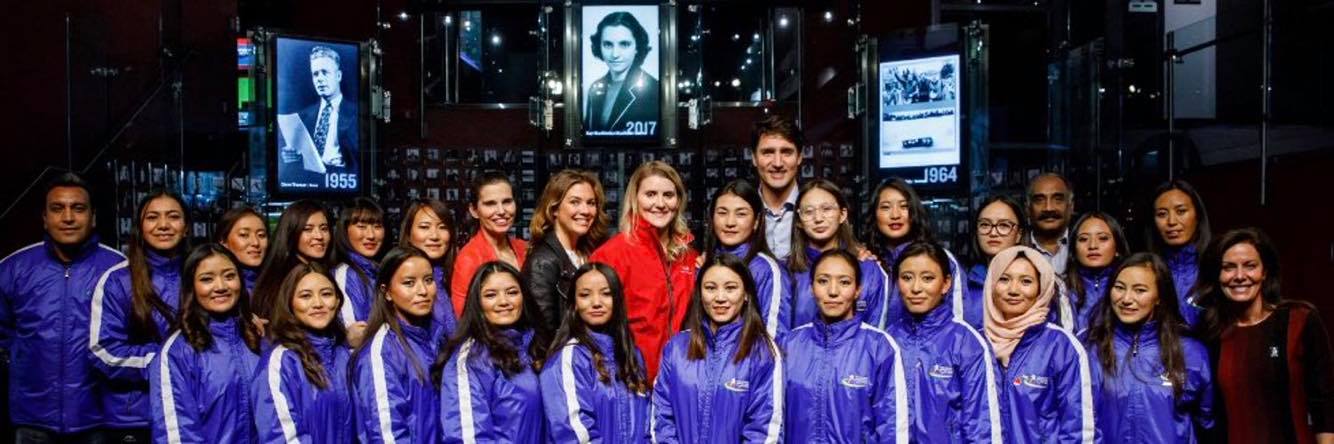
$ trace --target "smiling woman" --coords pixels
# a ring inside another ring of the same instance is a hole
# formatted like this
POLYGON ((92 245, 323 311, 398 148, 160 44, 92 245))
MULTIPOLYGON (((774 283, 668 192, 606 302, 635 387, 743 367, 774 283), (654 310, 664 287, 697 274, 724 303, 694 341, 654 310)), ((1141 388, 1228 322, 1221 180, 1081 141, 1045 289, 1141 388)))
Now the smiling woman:
POLYGON ((450 294, 456 316, 461 315, 473 275, 481 264, 498 260, 517 268, 523 264, 527 253, 527 243, 509 234, 517 217, 517 209, 511 182, 505 174, 495 171, 484 173, 475 180, 472 186, 473 199, 468 208, 470 216, 476 220, 478 225, 477 232, 459 252, 450 278, 451 288, 450 294))
POLYGON ((547 328, 554 331, 560 325, 562 305, 570 296, 564 292, 570 283, 568 278, 576 268, 584 264, 597 246, 607 239, 608 219, 603 209, 605 194, 598 178, 590 172, 564 169, 549 180, 539 200, 530 226, 532 239, 522 270, 523 277, 529 284, 529 295, 537 305, 543 322, 547 328))
POLYGON ((1200 258, 1199 302, 1206 308, 1199 328, 1213 355, 1215 375, 1224 406, 1236 408, 1217 415, 1226 423, 1218 428, 1235 442, 1326 442, 1334 438, 1334 365, 1331 361, 1331 350, 1322 320, 1315 308, 1306 302, 1285 299, 1280 292, 1281 267, 1277 249, 1265 233, 1255 228, 1231 230, 1213 241, 1200 258))
POLYGON ((109 409, 104 420, 108 426, 116 429, 143 430, 149 427, 147 396, 149 389, 145 369, 176 322, 180 291, 184 240, 188 233, 189 224, 182 200, 174 194, 164 191, 155 191, 144 198, 139 207, 135 228, 132 232, 128 260, 110 269, 102 275, 91 299, 89 349, 93 356, 92 361, 102 376, 102 405, 109 409))
POLYGON ((263 267, 256 281, 253 292, 255 300, 253 306, 256 316, 262 319, 268 319, 271 311, 278 309, 274 302, 279 297, 278 290, 284 278, 296 265, 312 263, 320 264, 326 271, 329 265, 327 250, 331 241, 330 218, 327 210, 318 202, 311 200, 301 200, 293 203, 284 210, 279 220, 263 263, 263 267))

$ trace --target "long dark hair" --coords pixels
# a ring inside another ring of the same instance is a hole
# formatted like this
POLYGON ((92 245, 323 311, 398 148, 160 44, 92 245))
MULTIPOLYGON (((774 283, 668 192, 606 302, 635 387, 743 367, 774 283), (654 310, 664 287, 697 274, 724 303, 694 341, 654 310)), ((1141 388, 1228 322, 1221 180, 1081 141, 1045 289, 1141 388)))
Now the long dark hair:
MULTIPOLYGON (((1186 373, 1184 355, 1181 344, 1186 328, 1179 311, 1179 306, 1171 271, 1159 256, 1153 253, 1141 252, 1127 257, 1116 266, 1112 279, 1116 279, 1125 269, 1133 267, 1145 267, 1154 272, 1158 301, 1147 319, 1156 320, 1161 362, 1173 387, 1174 397, 1179 398, 1185 385, 1186 373)), ((1114 302, 1110 301, 1113 284, 1100 296, 1103 302, 1095 323, 1090 329, 1088 342, 1096 348, 1101 366, 1106 375, 1115 376, 1117 372, 1117 357, 1113 346, 1116 326, 1121 323, 1114 310, 1114 302)), ((1137 377, 1143 376, 1156 379, 1158 375, 1133 375, 1137 377)))
MULTIPOLYGON (((1124 257, 1130 253, 1129 245, 1122 227, 1115 218, 1108 214, 1100 211, 1090 211, 1077 219, 1073 227, 1073 235, 1077 244, 1079 227, 1088 220, 1097 219, 1103 222, 1108 226, 1113 238, 1113 242, 1116 249, 1114 259, 1108 266, 1114 269, 1124 257)), ((1077 248, 1072 248, 1067 259, 1065 282, 1069 290, 1068 294, 1075 296, 1074 300, 1076 308, 1082 308, 1089 302, 1085 292, 1084 284, 1079 272, 1085 268, 1078 260, 1077 248)), ((1096 295, 1094 302, 1103 295, 1096 295)))
MULTIPOLYGON (((301 264, 297 244, 304 227, 309 219, 317 213, 322 213, 330 220, 328 211, 319 203, 313 200, 300 200, 293 203, 285 209, 280 218, 263 261, 263 266, 257 278, 252 291, 255 302, 252 307, 258 317, 268 319, 271 312, 278 308, 275 299, 281 297, 279 290, 284 280, 295 266, 301 264)), ((328 270, 330 265, 329 259, 331 255, 326 251, 325 257, 311 262, 320 264, 322 270, 328 270)))
POLYGON ((740 258, 743 262, 748 264, 758 255, 763 254, 770 257, 774 256, 769 249, 766 234, 766 221, 764 215, 764 208, 760 194, 757 188, 746 179, 738 179, 727 184, 715 193, 708 209, 709 220, 703 255, 707 259, 723 246, 716 233, 712 221, 712 215, 716 208, 720 198, 729 194, 741 198, 751 207, 751 211, 757 222, 756 227, 747 242, 748 250, 745 257, 740 258))
POLYGON ((614 270, 604 263, 591 262, 578 267, 570 281, 566 301, 563 320, 561 325, 554 335, 551 345, 552 354, 550 359, 557 359, 559 349, 572 340, 584 345, 592 355, 592 361, 601 383, 610 385, 612 377, 608 372, 604 363, 606 357, 590 336, 590 330, 595 330, 611 337, 613 342, 613 355, 618 371, 614 378, 626 386, 630 391, 641 394, 647 393, 649 387, 643 362, 637 356, 637 348, 629 325, 622 282, 614 270), (600 327, 590 327, 583 320, 576 310, 576 283, 581 276, 594 272, 601 273, 606 280, 612 295, 612 304, 611 317, 606 324, 600 327))
POLYGON ((898 244, 920 241, 930 241, 934 239, 930 224, 930 215, 926 210, 919 196, 909 183, 899 177, 891 177, 881 182, 877 187, 872 195, 873 199, 864 229, 863 239, 867 239, 868 244, 877 255, 892 248, 894 243, 879 230, 878 216, 881 194, 887 190, 896 190, 908 201, 908 208, 909 230, 905 237, 898 244))
POLYGON ((1030 231, 1030 226, 1026 211, 1017 200, 1005 195, 998 194, 987 197, 975 208, 970 221, 973 235, 969 247, 968 256, 972 263, 986 266, 990 260, 981 248, 977 231, 977 225, 981 212, 991 204, 999 202, 1006 206, 1015 214, 1017 225, 1015 229, 1020 231, 1020 244, 1023 244, 1022 236, 1030 231))
POLYGON ((419 211, 429 211, 437 217, 446 227, 450 234, 450 240, 445 244, 446 252, 442 257, 431 261, 432 265, 440 267, 445 270, 444 275, 445 282, 436 284, 442 288, 449 288, 448 283, 458 249, 458 236, 460 232, 450 209, 443 201, 432 199, 419 199, 409 203, 402 212, 402 220, 400 225, 398 247, 414 247, 411 243, 411 232, 413 225, 413 221, 419 211))
POLYGON ((1203 251, 1210 243, 1212 234, 1208 214, 1203 199, 1193 186, 1181 179, 1176 179, 1159 185, 1145 204, 1145 213, 1147 221, 1145 225, 1145 236, 1151 251, 1165 256, 1168 247, 1157 229, 1155 218, 1155 202, 1163 194, 1172 190, 1179 190, 1189 197, 1196 213, 1196 229, 1190 243, 1196 247, 1197 252, 1203 251))
MULTIPOLYGON (((443 369, 451 357, 467 340, 475 341, 489 352, 491 364, 502 371, 507 376, 512 376, 523 371, 523 365, 516 344, 512 344, 501 332, 501 328, 493 326, 485 319, 480 302, 485 280, 495 273, 505 273, 511 275, 521 289, 526 288, 519 271, 510 264, 500 261, 492 261, 481 265, 474 274, 455 334, 447 341, 443 342, 437 358, 432 367, 432 375, 436 385, 440 383, 443 369)), ((533 337, 528 347, 528 353, 532 361, 529 367, 535 372, 540 371, 547 355, 548 337, 538 317, 538 310, 533 299, 524 294, 520 318, 513 327, 520 330, 531 329, 533 337)))
MULTIPOLYGON (((412 258, 421 258, 429 264, 429 259, 423 251, 410 247, 394 247, 386 253, 378 270, 374 287, 375 291, 366 331, 371 335, 375 335, 382 327, 387 326, 397 337, 420 381, 428 381, 428 375, 421 362, 409 345, 402 331, 401 323, 394 303, 388 300, 388 288, 392 283, 394 275, 405 262, 412 258)), ((353 358, 353 363, 366 350, 372 341, 366 340, 358 347, 353 358)), ((436 298, 440 296, 439 283, 436 283, 436 298)), ((431 322, 431 316, 426 316, 424 322, 431 322)))
POLYGON ((127 258, 131 284, 132 311, 129 328, 129 337, 135 340, 156 342, 163 340, 152 317, 155 312, 169 323, 169 330, 175 327, 177 318, 170 306, 162 300, 152 282, 152 271, 147 261, 147 254, 152 247, 148 245, 142 233, 144 213, 152 201, 162 198, 170 199, 176 202, 182 211, 183 230, 181 239, 172 251, 161 252, 169 256, 181 255, 188 247, 188 242, 191 225, 184 201, 176 194, 163 189, 158 189, 151 192, 139 202, 130 236, 127 258))
MULTIPOLYGON (((328 388, 330 379, 323 364, 307 338, 310 333, 332 338, 341 347, 345 337, 345 329, 339 316, 332 316, 330 323, 322 332, 309 331, 297 318, 291 307, 291 303, 300 281, 309 274, 321 274, 333 284, 334 280, 320 263, 311 262, 294 266, 285 276, 276 294, 275 305, 270 314, 268 328, 268 337, 273 344, 283 346, 298 354, 307 380, 321 390, 328 388)), ((332 313, 338 313, 345 299, 337 285, 332 285, 338 304, 332 308, 332 313)))
MULTIPOLYGON (((193 248, 185 259, 181 276, 181 285, 178 324, 182 335, 196 351, 203 351, 213 345, 213 337, 208 327, 210 315, 198 301, 194 281, 198 268, 204 260, 217 256, 225 258, 236 268, 238 283, 240 283, 240 265, 231 252, 219 244, 213 243, 206 243, 193 248)), ((257 326, 252 322, 248 296, 242 283, 239 289, 236 303, 227 315, 235 324, 245 344, 252 352, 259 353, 260 334, 257 326)))
MULTIPOLYGON (((853 218, 846 196, 838 185, 826 179, 817 179, 806 183, 801 187, 798 199, 798 214, 801 200, 810 192, 816 190, 822 190, 833 195, 840 210, 849 211, 848 219, 837 227, 834 241, 837 242, 838 248, 854 251, 862 246, 855 239, 851 222, 853 218)), ((792 226, 792 252, 789 256, 788 263, 790 270, 795 273, 806 272, 812 267, 805 253, 809 242, 802 227, 804 223, 798 215, 792 226)))
POLYGON ((707 339, 704 331, 712 321, 705 312, 704 304, 702 300, 702 287, 706 272, 713 267, 723 267, 729 269, 741 278, 747 301, 739 314, 740 318, 732 322, 743 322, 739 346, 733 358, 733 363, 739 363, 750 356, 757 344, 768 353, 773 353, 773 340, 768 334, 763 320, 758 311, 757 287, 746 264, 734 255, 723 254, 709 258, 703 265, 697 275, 693 296, 682 329, 689 330, 690 339, 687 351, 687 360, 703 360, 707 353, 707 339))
POLYGON ((1271 239, 1260 229, 1252 227, 1230 230, 1212 242, 1204 251, 1199 262, 1200 268, 1195 285, 1197 301, 1204 309, 1198 328, 1201 337, 1213 342, 1234 326, 1246 307, 1227 298, 1219 281, 1224 253, 1233 246, 1244 243, 1252 245, 1259 254, 1265 276, 1260 295, 1267 311, 1290 305, 1299 305, 1313 309, 1309 303, 1295 300, 1285 300, 1281 295, 1281 268, 1278 251, 1271 239))

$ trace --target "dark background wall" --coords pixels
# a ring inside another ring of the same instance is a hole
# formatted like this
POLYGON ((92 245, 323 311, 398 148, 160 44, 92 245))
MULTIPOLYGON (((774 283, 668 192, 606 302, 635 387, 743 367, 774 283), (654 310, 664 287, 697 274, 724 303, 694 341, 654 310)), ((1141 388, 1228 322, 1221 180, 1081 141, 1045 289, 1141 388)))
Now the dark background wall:
MULTIPOLYGON (((1 98, 13 107, 1 121, 6 157, 0 176, 0 204, 14 208, 0 218, 0 251, 9 251, 40 238, 38 219, 41 192, 26 192, 30 184, 46 167, 84 169, 95 185, 109 182, 101 164, 111 157, 187 164, 187 168, 232 169, 242 165, 248 140, 235 129, 235 39, 241 30, 262 25, 310 35, 357 40, 379 38, 384 47, 386 87, 394 92, 392 122, 379 127, 379 146, 383 151, 411 145, 449 148, 534 146, 554 147, 560 132, 546 135, 527 125, 527 111, 424 107, 415 98, 420 75, 418 22, 393 17, 410 8, 406 0, 328 2, 309 0, 246 0, 211 2, 164 0, 132 2, 55 0, 13 3, 3 21, 6 30, 1 98), (66 76, 66 15, 69 19, 70 74, 66 76), (388 29, 377 28, 376 11, 383 16, 388 29), (65 111, 73 117, 67 138, 65 111)), ((1286 293, 1334 309, 1334 299, 1326 296, 1334 268, 1334 201, 1326 196, 1328 171, 1334 170, 1334 152, 1326 149, 1271 158, 1269 204, 1258 205, 1259 164, 1255 157, 1195 169, 1188 176, 1206 196, 1217 231, 1245 225, 1261 226, 1276 238, 1284 255, 1286 293)), ((812 141, 856 142, 858 125, 845 117, 845 89, 857 79, 853 49, 857 37, 847 27, 817 26, 816 15, 829 8, 844 18, 860 6, 866 33, 928 25, 933 12, 929 2, 831 1, 809 4, 803 43, 803 122, 812 141)), ((1046 136, 1046 83, 1042 66, 1056 37, 1040 28, 1047 22, 1040 16, 992 28, 1001 34, 991 60, 998 74, 992 84, 992 138, 1000 141, 1042 142, 1046 136)), ((745 145, 750 123, 763 111, 755 108, 716 109, 714 125, 698 132, 683 130, 682 136, 714 144, 745 145)), ((1076 27, 1077 41, 1090 39, 1089 25, 1076 27)), ((1220 91, 1220 110, 1235 96, 1220 91)), ((106 204, 113 197, 99 188, 99 203, 106 204)), ((1290 74, 1312 85, 1311 75, 1290 74)), ((1074 17, 1090 22, 1083 10, 1074 17)), ((1301 97, 1289 92, 1284 101, 1301 97)), ((1220 27, 1229 20, 1220 14, 1220 27)))

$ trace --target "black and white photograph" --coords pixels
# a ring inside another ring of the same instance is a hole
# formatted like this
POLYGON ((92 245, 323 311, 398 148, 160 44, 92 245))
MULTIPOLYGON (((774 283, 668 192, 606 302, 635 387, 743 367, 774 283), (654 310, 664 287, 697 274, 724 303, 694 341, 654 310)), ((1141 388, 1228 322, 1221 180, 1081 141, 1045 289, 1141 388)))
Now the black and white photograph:
POLYGON ((583 6, 582 11, 582 61, 580 77, 581 81, 584 136, 614 138, 652 138, 657 136, 660 116, 659 51, 659 26, 658 5, 616 5, 612 6, 583 6))
POLYGON ((899 168, 958 164, 960 157, 958 99, 959 55, 947 55, 932 57, 880 63, 880 137, 878 161, 880 168, 899 168))
POLYGON ((304 193, 354 192, 360 188, 360 130, 359 126, 360 72, 359 48, 356 44, 278 37, 276 41, 277 143, 277 171, 278 191, 304 193))

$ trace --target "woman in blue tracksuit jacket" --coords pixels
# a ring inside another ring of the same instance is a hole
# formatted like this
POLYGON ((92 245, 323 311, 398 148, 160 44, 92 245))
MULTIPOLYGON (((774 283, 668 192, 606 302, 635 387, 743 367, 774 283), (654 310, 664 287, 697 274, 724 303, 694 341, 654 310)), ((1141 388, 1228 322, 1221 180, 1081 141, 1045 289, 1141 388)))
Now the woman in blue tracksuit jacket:
POLYGON ((181 282, 180 271, 189 224, 183 204, 179 197, 164 191, 156 191, 140 203, 135 229, 131 233, 130 248, 127 261, 112 267, 101 276, 91 299, 89 334, 90 359, 100 375, 97 384, 100 388, 105 427, 127 433, 146 435, 150 420, 148 394, 147 366, 160 349, 177 317, 181 282))
POLYGON ((1073 225, 1072 242, 1066 267, 1067 273, 1065 279, 1067 299, 1071 308, 1073 323, 1071 330, 1077 337, 1084 338, 1095 324, 1102 310, 1104 298, 1111 281, 1111 276, 1118 263, 1130 253, 1128 242, 1120 225, 1111 215, 1097 211, 1091 211, 1081 216, 1073 225))
POLYGON ((1127 258, 1116 268, 1114 282, 1102 306, 1101 321, 1091 329, 1088 345, 1090 360, 1101 368, 1103 376, 1096 412, 1098 426, 1104 437, 1112 437, 1121 442, 1150 443, 1166 442, 1189 443, 1208 441, 1209 433, 1214 426, 1214 392, 1207 349, 1203 344, 1184 335, 1185 327, 1180 318, 1170 272, 1162 260, 1152 253, 1138 253, 1127 258))
POLYGON ((861 278, 856 258, 843 250, 831 250, 816 260, 813 271, 814 293, 821 311, 820 320, 798 327, 780 341, 784 352, 786 441, 794 443, 817 442, 834 442, 907 443, 910 435, 908 394, 901 354, 896 340, 884 332, 861 321, 853 311, 861 278))
MULTIPOLYGON (((452 241, 456 227, 451 211, 447 205, 438 200, 419 199, 408 204, 401 213, 402 220, 398 234, 400 247, 414 247, 424 252, 431 261, 437 289, 436 307, 431 311, 439 332, 451 332, 455 330, 457 321, 449 293, 449 280, 458 248, 456 243, 452 241)), ((435 340, 442 342, 446 339, 442 337, 435 340)))
POLYGON ((153 417, 152 432, 154 442, 169 443, 213 441, 244 444, 256 442, 249 393, 253 373, 258 364, 260 335, 257 327, 252 321, 239 264, 231 253, 221 245, 209 243, 195 248, 185 259, 182 273, 179 327, 167 340, 149 368, 150 396, 153 417))
POLYGON ((344 443, 356 440, 353 395, 348 376, 350 351, 345 342, 345 333, 337 314, 343 298, 322 265, 313 262, 308 264, 298 264, 285 276, 272 300, 278 305, 272 307, 267 330, 268 349, 262 354, 250 388, 250 396, 259 442, 344 443))
POLYGON ((912 409, 909 413, 912 440, 918 443, 979 442, 1002 443, 1004 439, 997 371, 989 343, 955 309, 956 300, 949 296, 950 288, 958 284, 947 265, 949 258, 944 249, 932 243, 914 242, 905 248, 892 265, 907 315, 890 325, 889 334, 898 341, 906 374, 906 388, 912 409))
MULTIPOLYGON (((797 218, 793 225, 792 240, 792 251, 788 260, 788 268, 794 279, 793 325, 798 326, 818 320, 819 311, 811 291, 810 273, 811 265, 822 252, 833 249, 842 249, 856 254, 863 249, 854 236, 849 217, 849 204, 840 187, 827 180, 814 180, 803 185, 798 199, 797 218)), ((888 275, 875 259, 869 258, 858 263, 862 271, 863 281, 856 309, 863 321, 883 330, 887 319, 897 318, 902 307, 888 303, 891 290, 888 275)))
POLYGON ((764 208, 759 192, 749 181, 742 179, 731 182, 715 193, 710 207, 711 221, 709 233, 705 241, 705 253, 734 255, 746 263, 757 286, 758 308, 770 336, 775 338, 787 333, 792 326, 792 280, 785 266, 777 261, 769 250, 766 238, 764 208))
POLYGON ((358 424, 358 435, 361 443, 435 443, 439 441, 438 393, 430 380, 429 365, 438 347, 431 313, 439 287, 435 281, 430 262, 424 253, 413 247, 395 247, 386 254, 376 280, 368 331, 372 333, 353 355, 353 375, 358 424))
MULTIPOLYGON (((874 254, 878 255, 880 264, 888 271, 909 244, 920 241, 931 242, 933 237, 929 215, 915 190, 903 179, 895 177, 882 181, 873 194, 872 211, 865 226, 867 231, 863 237, 874 254)), ((980 294, 965 293, 964 286, 960 285, 950 289, 949 297, 953 298, 955 310, 962 316, 974 316, 980 327, 982 304, 980 294)), ((887 300, 890 305, 900 305, 900 292, 891 273, 887 273, 890 277, 887 282, 890 292, 887 300)), ((953 254, 946 250, 951 275, 958 275, 961 268, 953 254)), ((899 309, 893 309, 890 318, 885 320, 885 326, 891 325, 907 313, 899 309)))
POLYGON ((649 386, 643 359, 635 344, 628 322, 623 287, 618 276, 610 266, 596 262, 583 265, 574 272, 561 327, 554 336, 552 344, 559 344, 540 374, 540 383, 551 440, 558 443, 589 443, 596 442, 619 443, 644 442, 649 441, 649 386))
POLYGON ((540 328, 539 313, 534 302, 524 296, 520 271, 501 260, 484 263, 477 271, 470 285, 458 331, 443 345, 433 368, 441 387, 439 416, 444 443, 502 442, 533 443, 543 442, 548 438, 538 377, 546 355, 547 340, 540 328))
MULTIPOLYGON (((992 257, 1004 249, 1020 244, 1026 237, 1029 229, 1026 210, 1015 200, 1007 196, 998 194, 986 198, 977 208, 973 218, 975 234, 972 246, 971 259, 976 262, 966 271, 965 299, 983 301, 984 297, 983 292, 988 266, 992 257)), ((978 331, 983 331, 983 304, 966 310, 964 320, 978 331)), ((963 278, 953 272, 955 279, 955 285, 962 285, 963 278)))
POLYGON ((383 222, 383 210, 373 200, 358 197, 354 199, 341 211, 333 236, 335 241, 334 257, 337 263, 331 271, 335 282, 347 300, 342 306, 339 315, 349 335, 348 340, 353 347, 359 347, 368 334, 367 325, 376 292, 376 279, 378 268, 376 260, 384 245, 385 233, 383 222))
POLYGON ((710 258, 700 270, 683 331, 675 335, 665 346, 652 397, 652 441, 669 443, 730 442, 752 442, 775 443, 783 438, 784 390, 783 362, 777 348, 767 333, 756 307, 755 285, 744 263, 729 254, 710 258))
POLYGON ((1211 231, 1208 213, 1202 198, 1192 185, 1183 180, 1177 179, 1161 184, 1152 194, 1152 199, 1148 203, 1148 214, 1153 215, 1153 224, 1145 227, 1150 250, 1158 254, 1166 263, 1171 271, 1183 321, 1193 329, 1201 319, 1204 309, 1194 301, 1194 290, 1199 270, 1199 257, 1211 241, 1211 231))
POLYGON ((1042 254, 1029 247, 1017 246, 1001 251, 991 262, 984 292, 990 295, 986 300, 985 332, 1000 363, 1005 435, 1007 442, 1021 443, 1054 441, 1091 443, 1101 441, 1095 422, 1096 388, 1101 384, 1099 368, 1090 364, 1083 345, 1067 329, 1048 322, 1048 312, 1058 292, 1057 276, 1042 254))

